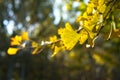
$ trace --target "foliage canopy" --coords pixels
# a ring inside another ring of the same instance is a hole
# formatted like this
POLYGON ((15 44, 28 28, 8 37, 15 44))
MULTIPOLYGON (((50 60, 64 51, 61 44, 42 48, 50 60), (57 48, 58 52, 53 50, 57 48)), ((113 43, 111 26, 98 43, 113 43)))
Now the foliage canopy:
MULTIPOLYGON (((77 23, 79 23, 79 28, 76 30, 75 31, 69 23, 67 23, 65 24, 65 28, 62 28, 58 29, 58 33, 60 36, 60 38, 57 38, 56 36, 50 39, 50 41, 41 41, 41 43, 40 44, 36 43, 36 44, 29 46, 33 48, 34 48, 33 53, 34 54, 36 53, 44 47, 46 46, 51 48, 54 51, 52 56, 60 51, 66 50, 70 50, 77 44, 78 40, 81 45, 85 43, 86 41, 86 46, 89 47, 91 46, 94 47, 95 43, 94 43, 96 39, 97 39, 99 35, 102 31, 103 28, 109 26, 110 30, 109 30, 105 32, 109 32, 107 36, 107 39, 111 38, 111 37, 113 34, 117 36, 115 37, 120 37, 120 33, 119 28, 120 28, 119 23, 115 21, 119 20, 118 15, 119 17, 119 13, 118 11, 116 15, 115 13, 117 12, 115 11, 119 9, 120 0, 90 0, 87 7, 85 12, 81 15, 77 17, 77 23), (39 46, 34 46, 37 45, 39 46)), ((23 32, 21 36, 15 36, 15 38, 11 38, 11 46, 18 45, 16 46, 20 46, 16 48, 12 48, 10 47, 8 50, 8 54, 13 54, 17 53, 18 49, 22 48, 26 48, 27 43, 26 42, 26 41, 30 41, 26 32, 23 32)), ((106 36, 106 33, 103 33, 104 36, 106 36)), ((31 41, 31 43, 35 43, 33 42, 31 41)))

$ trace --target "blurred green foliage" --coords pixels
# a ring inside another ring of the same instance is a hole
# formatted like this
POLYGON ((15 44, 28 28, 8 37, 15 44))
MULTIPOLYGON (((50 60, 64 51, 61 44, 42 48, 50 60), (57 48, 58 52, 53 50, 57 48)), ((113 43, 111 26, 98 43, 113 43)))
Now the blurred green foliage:
MULTIPOLYGON (((17 55, 11 56, 9 56, 6 52, 9 46, 10 38, 10 37, 20 33, 22 31, 28 31, 30 38, 38 42, 44 39, 44 40, 48 39, 51 35, 57 34, 57 29, 65 24, 66 21, 69 21, 69 19, 73 19, 73 17, 75 21, 75 15, 79 15, 76 13, 82 14, 86 8, 86 4, 81 0, 69 0, 61 0, 64 4, 59 5, 58 8, 62 12, 57 16, 61 18, 58 24, 54 24, 55 16, 53 15, 54 11, 55 0, 0 0, 0 80, 120 80, 120 68, 119 70, 120 65, 119 60, 120 62, 120 40, 119 38, 115 38, 111 40, 105 41, 104 40, 102 36, 96 40, 94 48, 90 48, 88 49, 82 45, 83 46, 78 45, 71 51, 66 51, 62 52, 55 57, 50 59, 50 55, 52 51, 48 49, 46 49, 39 54, 33 55, 30 54, 30 48, 29 50, 19 51, 17 55), (10 20, 14 21, 14 26, 13 30, 11 29, 14 33, 9 34, 7 27, 9 25, 10 20), (67 14, 66 12, 67 20, 66 20, 61 16, 65 15, 61 8, 66 5, 68 10, 67 14), (79 6, 75 7, 73 5, 74 2, 78 2, 79 6)), ((72 25, 78 26, 78 24, 73 22, 74 21, 70 21, 72 25)), ((117 15, 117 12, 113 13, 117 15)))

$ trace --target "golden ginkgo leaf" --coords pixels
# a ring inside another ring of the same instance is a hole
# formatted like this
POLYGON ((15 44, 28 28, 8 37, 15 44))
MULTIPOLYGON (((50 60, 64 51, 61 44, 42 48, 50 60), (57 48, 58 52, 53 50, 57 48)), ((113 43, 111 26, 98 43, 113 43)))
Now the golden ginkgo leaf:
POLYGON ((61 39, 63 42, 63 43, 65 46, 67 50, 71 50, 76 44, 78 41, 80 37, 80 35, 75 31, 74 31, 69 23, 66 23, 65 28, 58 30, 58 34, 60 34, 61 38, 61 39))
POLYGON ((58 53, 66 49, 65 48, 64 46, 58 46, 60 47, 56 46, 54 48, 53 54, 50 56, 53 57, 58 53))
POLYGON ((83 44, 88 38, 88 34, 83 28, 80 32, 80 40, 79 38, 80 44, 83 44))
POLYGON ((28 33, 26 32, 22 32, 22 33, 21 37, 22 35, 22 40, 29 40, 28 33))
POLYGON ((16 45, 20 45, 22 40, 22 37, 20 36, 16 36, 10 39, 12 40, 11 43, 12 46, 16 45))
POLYGON ((33 55, 37 53, 39 49, 38 47, 34 49, 32 53, 33 55))
POLYGON ((60 48, 56 46, 55 46, 53 54, 50 56, 53 57, 60 51, 60 48))
POLYGON ((33 49, 34 48, 39 46, 37 42, 33 41, 32 44, 33 49))
POLYGON ((15 55, 19 49, 17 48, 12 48, 10 47, 7 51, 8 54, 11 55, 15 55))
POLYGON ((49 38, 51 42, 56 42, 57 40, 57 36, 54 36, 49 38))

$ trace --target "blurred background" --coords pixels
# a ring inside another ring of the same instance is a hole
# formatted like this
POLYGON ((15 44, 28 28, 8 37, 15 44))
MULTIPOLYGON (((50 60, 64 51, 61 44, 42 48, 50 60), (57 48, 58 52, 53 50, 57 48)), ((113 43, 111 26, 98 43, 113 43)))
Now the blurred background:
POLYGON ((84 12, 86 8, 88 1, 89 0, 0 0, 0 80, 120 80, 120 40, 119 38, 115 38, 111 40, 105 41, 101 35, 99 37, 97 40, 94 48, 86 48, 85 45, 80 45, 78 44, 73 50, 69 51, 65 51, 58 54, 53 58, 50 57, 52 51, 50 49, 46 49, 39 54, 33 55, 32 56, 30 50, 24 51, 20 51, 16 54, 17 55, 11 56, 7 54, 7 50, 10 45, 10 38, 13 36, 18 35, 23 31, 27 31, 31 39, 36 41, 39 42, 42 40, 48 40, 50 36, 57 35, 57 31, 60 27, 64 27, 65 23, 68 22, 72 25, 75 30, 79 27, 79 24, 75 22, 77 16, 78 16, 84 12))

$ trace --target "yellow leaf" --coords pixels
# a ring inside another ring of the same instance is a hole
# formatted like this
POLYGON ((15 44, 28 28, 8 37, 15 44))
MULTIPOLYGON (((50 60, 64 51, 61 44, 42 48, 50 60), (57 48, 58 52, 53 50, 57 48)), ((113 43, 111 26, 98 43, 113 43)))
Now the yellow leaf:
POLYGON ((57 36, 52 36, 54 37, 50 37, 50 41, 52 42, 56 42, 57 40, 57 36))
POLYGON ((98 0, 98 5, 103 5, 105 1, 106 0, 98 0))
POLYGON ((88 34, 84 29, 80 31, 80 40, 79 38, 80 44, 83 44, 88 38, 88 34))
POLYGON ((84 25, 83 23, 84 26, 82 27, 88 31, 92 31, 94 27, 94 26, 91 21, 84 21, 84 25))
POLYGON ((50 56, 53 57, 60 51, 60 48, 56 46, 55 46, 53 54, 50 56))
POLYGON ((32 53, 33 55, 36 54, 39 49, 40 48, 35 48, 32 53))
POLYGON ((62 34, 63 32, 63 28, 59 28, 61 29, 58 29, 58 34, 62 34))
POLYGON ((72 31, 73 31, 72 26, 68 23, 66 23, 65 26, 66 29, 72 31))
POLYGON ((86 46, 90 47, 94 47, 95 43, 95 40, 99 37, 95 35, 97 35, 97 33, 89 32, 87 33, 89 33, 88 44, 85 46, 88 47, 86 46))
POLYGON ((11 43, 12 47, 14 45, 20 45, 22 40, 22 37, 20 36, 14 36, 16 37, 10 39, 12 40, 11 43))
POLYGON ((90 4, 88 4, 87 11, 88 14, 91 14, 93 10, 95 5, 92 3, 90 4))
POLYGON ((49 48, 54 49, 55 46, 54 41, 55 43, 58 39, 57 40, 57 36, 54 36, 49 38, 50 42, 54 43, 50 45, 52 46, 49 48))
POLYGON ((82 16, 78 16, 76 20, 76 22, 79 22, 83 20, 83 21, 88 19, 82 16))
POLYGON ((34 47, 38 47, 38 43, 37 43, 33 41, 32 44, 33 49, 34 47))
POLYGON ((81 1, 80 0, 80 4, 79 9, 84 11, 86 8, 87 7, 85 3, 81 1))
POLYGON ((58 33, 59 35, 60 33, 61 39, 63 42, 63 43, 65 46, 67 50, 71 50, 76 44, 78 41, 80 37, 78 33, 75 32, 77 31, 74 31, 69 23, 66 23, 65 28, 59 30, 58 33))
POLYGON ((97 34, 97 33, 92 32, 88 31, 90 39, 94 39, 97 34))
POLYGON ((100 55, 96 54, 93 54, 92 58, 93 57, 94 60, 95 58, 96 63, 103 65, 104 64, 104 60, 102 59, 100 55))
POLYGON ((12 47, 14 45, 20 45, 20 42, 16 41, 12 41, 11 43, 12 47))
POLYGON ((100 13, 104 13, 106 9, 106 5, 104 4, 100 5, 96 8, 98 9, 100 13))
POLYGON ((28 33, 26 32, 22 32, 22 40, 29 40, 28 33))
POLYGON ((9 48, 7 51, 9 55, 15 55, 19 49, 17 48, 9 48))

